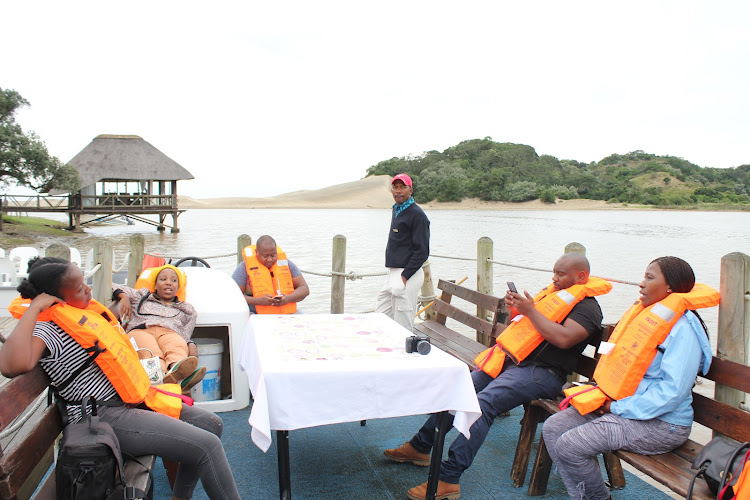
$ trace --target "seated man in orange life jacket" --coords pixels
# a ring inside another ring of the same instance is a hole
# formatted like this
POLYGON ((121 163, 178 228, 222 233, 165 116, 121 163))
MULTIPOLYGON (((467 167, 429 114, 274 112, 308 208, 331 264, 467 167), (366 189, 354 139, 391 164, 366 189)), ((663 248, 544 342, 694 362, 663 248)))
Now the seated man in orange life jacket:
MULTIPOLYGON (((602 313, 595 296, 608 292, 612 286, 603 280, 589 276, 589 262, 582 254, 568 253, 558 259, 553 268, 552 284, 535 298, 527 292, 521 294, 508 291, 504 299, 507 306, 518 311, 513 325, 507 328, 510 335, 521 328, 529 332, 528 336, 541 336, 538 346, 522 357, 516 352, 515 361, 508 357, 499 363, 486 363, 488 359, 493 361, 512 345, 503 343, 503 349, 489 349, 477 357, 478 369, 471 373, 482 413, 478 420, 471 426, 469 439, 460 433, 451 445, 447 460, 442 461, 436 499, 443 500, 460 498, 459 480, 464 471, 470 467, 496 416, 535 399, 556 397, 560 392, 566 376, 573 371, 581 353, 591 338, 601 334, 602 313), (548 315, 560 318, 554 321, 540 313, 552 299, 560 305, 548 315), (572 294, 573 302, 556 300, 557 295, 562 289, 572 294)), ((423 466, 429 465, 437 417, 433 414, 413 438, 397 448, 385 450, 384 454, 393 461, 423 466)), ((408 490, 407 497, 413 500, 423 500, 426 495, 426 483, 408 490)), ((504 339, 501 332, 498 342, 504 339)))
POLYGON ((243 293, 251 314, 293 314, 297 312, 297 303, 309 295, 309 288, 299 269, 291 260, 287 260, 286 256, 271 236, 263 235, 257 240, 257 244, 246 247, 243 251, 244 262, 240 263, 232 274, 232 278, 243 293))

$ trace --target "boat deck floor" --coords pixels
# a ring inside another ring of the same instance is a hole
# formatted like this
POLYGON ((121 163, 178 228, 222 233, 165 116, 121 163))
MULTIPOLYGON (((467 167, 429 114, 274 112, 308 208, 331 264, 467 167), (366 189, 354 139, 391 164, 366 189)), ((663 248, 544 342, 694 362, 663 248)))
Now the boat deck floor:
MULTIPOLYGON (((370 420, 362 427, 359 422, 331 425, 290 431, 291 494, 294 500, 348 499, 355 500, 379 500, 406 499, 406 490, 426 481, 428 468, 391 462, 383 454, 383 449, 395 447, 408 440, 424 422, 425 415, 398 418, 370 420)), ((526 487, 514 488, 509 478, 523 410, 517 407, 508 417, 498 417, 471 468, 465 472, 461 480, 461 498, 465 500, 491 500, 527 498, 526 487)), ((241 497, 246 500, 271 500, 279 497, 276 443, 264 454, 251 442, 248 409, 220 414, 225 423, 223 442, 241 497)), ((671 497, 626 471, 627 485, 624 490, 613 492, 613 499, 667 499, 671 497)), ((155 500, 168 500, 171 494, 163 467, 159 460, 155 469, 155 500)), ((569 499, 559 475, 552 474, 544 499, 569 499)), ((446 438, 445 456, 457 432, 454 428, 446 438)), ((208 499, 199 483, 193 499, 208 499)))

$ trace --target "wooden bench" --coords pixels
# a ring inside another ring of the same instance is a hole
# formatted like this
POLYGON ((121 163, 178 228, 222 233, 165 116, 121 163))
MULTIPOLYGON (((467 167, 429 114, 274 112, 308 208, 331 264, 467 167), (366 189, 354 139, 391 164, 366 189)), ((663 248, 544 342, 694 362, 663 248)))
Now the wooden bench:
POLYGON ((479 332, 493 343, 497 335, 504 327, 508 314, 504 299, 469 289, 448 281, 440 279, 438 283, 438 289, 442 291, 440 298, 436 298, 432 306, 437 314, 437 319, 414 324, 414 330, 430 337, 431 343, 464 362, 473 369, 476 356, 487 348, 486 345, 446 326, 446 319, 450 318, 479 332), (492 313, 492 321, 468 313, 451 304, 453 296, 460 298, 492 313))
MULTIPOLYGON (((41 405, 19 429, 14 435, 0 441, 0 498, 8 500, 24 500, 32 497, 43 500, 55 497, 55 475, 53 471, 44 478, 54 461, 54 446, 63 429, 59 409, 53 404, 48 406, 45 399, 41 405), (39 491, 34 495, 35 489, 41 484, 39 491)), ((50 380, 38 365, 32 371, 8 380, 0 387, 0 431, 4 431, 14 423, 18 417, 26 414, 39 395, 45 395, 50 380)), ((149 475, 140 465, 127 460, 124 467, 125 483, 146 491, 149 475)), ((140 462, 153 470, 156 456, 138 456, 140 462)))
MULTIPOLYGON (((686 496, 690 481, 696 471, 691 468, 692 462, 703 446, 689 439, 685 444, 669 453, 646 456, 620 450, 614 452, 613 455, 682 496, 686 496)), ((750 413, 694 392, 693 397, 694 421, 724 435, 741 442, 750 441, 750 413)), ((708 374, 702 378, 744 392, 750 392, 750 367, 714 357, 708 374)), ((551 463, 543 441, 540 437, 540 443, 529 487, 529 495, 535 496, 545 494, 551 463)), ((545 418, 544 411, 548 415, 557 411, 557 401, 541 400, 530 404, 524 419, 529 421, 528 428, 524 430, 518 444, 520 449, 522 439, 533 439, 537 423, 545 418)), ((693 499, 706 500, 717 498, 711 492, 703 479, 698 479, 693 490, 693 499)), ((605 456, 605 464, 610 476, 610 483, 615 487, 624 486, 624 476, 620 486, 619 477, 613 478, 613 473, 609 468, 608 460, 605 456)), ((521 487, 523 480, 519 472, 520 484, 514 476, 514 484, 521 487)))

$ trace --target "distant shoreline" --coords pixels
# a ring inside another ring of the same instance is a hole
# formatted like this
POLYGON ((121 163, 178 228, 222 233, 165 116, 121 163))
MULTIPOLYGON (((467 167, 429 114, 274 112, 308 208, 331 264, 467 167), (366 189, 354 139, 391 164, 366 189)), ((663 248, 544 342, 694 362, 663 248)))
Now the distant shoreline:
MULTIPOLYGON (((371 176, 360 180, 316 190, 293 192, 266 198, 248 198, 234 197, 203 199, 179 196, 179 209, 390 209, 394 203, 390 191, 390 176, 371 176)), ((545 203, 538 199, 524 202, 485 201, 475 198, 454 202, 440 202, 434 201, 419 205, 427 210, 485 210, 490 211, 539 210, 633 210, 732 211, 750 211, 750 206, 724 207, 701 206, 669 207, 659 207, 606 202, 601 200, 580 199, 560 200, 555 203, 545 203)))
MULTIPOLYGON (((294 192, 266 198, 250 198, 232 197, 205 199, 197 199, 179 195, 179 208, 184 209, 264 209, 270 208, 287 209, 311 209, 330 208, 353 209, 390 209, 394 203, 390 190, 390 176, 371 176, 360 180, 316 190, 294 192)), ((555 203, 544 203, 539 200, 518 203, 498 201, 485 201, 475 198, 454 202, 440 202, 434 201, 419 205, 428 210, 615 210, 627 210, 649 208, 628 206, 618 203, 608 203, 604 201, 579 199, 569 200, 559 200, 555 203)))

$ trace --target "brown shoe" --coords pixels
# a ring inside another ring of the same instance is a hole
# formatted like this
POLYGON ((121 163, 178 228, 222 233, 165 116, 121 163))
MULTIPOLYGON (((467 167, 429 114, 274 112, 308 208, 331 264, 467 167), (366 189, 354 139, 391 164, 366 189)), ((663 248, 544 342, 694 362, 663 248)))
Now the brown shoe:
POLYGON ((196 370, 198 363, 198 358, 194 356, 189 356, 173 364, 163 379, 164 383, 178 383, 196 370))
MULTIPOLYGON (((439 480, 435 500, 454 500, 460 498, 460 485, 449 483, 439 480)), ((408 498, 412 500, 425 500, 427 488, 427 483, 424 483, 407 491, 408 498)))
POLYGON ((383 454, 393 461, 401 463, 408 462, 418 466, 428 466, 430 463, 430 454, 420 453, 408 442, 395 449, 386 449, 383 454))

